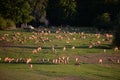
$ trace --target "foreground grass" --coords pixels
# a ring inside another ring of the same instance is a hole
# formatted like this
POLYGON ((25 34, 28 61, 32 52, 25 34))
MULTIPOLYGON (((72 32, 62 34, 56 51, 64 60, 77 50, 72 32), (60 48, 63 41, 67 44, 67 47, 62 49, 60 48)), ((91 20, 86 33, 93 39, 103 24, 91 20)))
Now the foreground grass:
POLYGON ((3 63, 1 64, 0 62, 0 80, 65 80, 65 78, 68 78, 70 80, 75 80, 73 79, 80 80, 119 80, 120 78, 119 76, 120 72, 120 65, 116 64, 108 64, 110 65, 106 64, 81 64, 80 66, 70 65, 47 65, 33 64, 33 68, 31 70, 27 64, 7 64, 3 63))

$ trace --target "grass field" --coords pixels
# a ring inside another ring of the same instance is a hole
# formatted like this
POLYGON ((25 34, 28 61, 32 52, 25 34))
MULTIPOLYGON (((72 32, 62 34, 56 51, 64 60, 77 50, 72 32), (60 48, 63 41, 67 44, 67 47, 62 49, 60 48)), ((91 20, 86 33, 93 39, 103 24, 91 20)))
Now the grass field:
POLYGON ((67 29, 61 28, 54 28, 50 29, 44 28, 46 29, 42 29, 39 33, 35 32, 28 32, 24 30, 20 29, 17 29, 13 31, 0 31, 0 80, 119 80, 120 78, 119 76, 120 72, 120 64, 116 61, 120 59, 120 51, 116 52, 115 53, 114 49, 111 44, 112 41, 111 41, 113 37, 106 38, 104 33, 100 33, 95 31, 95 29, 90 28, 71 28, 67 29), (62 58, 63 56, 66 57, 64 58, 69 57, 69 63, 67 64, 60 63, 60 64, 56 63, 52 63, 52 60, 55 59, 62 58), (25 63, 27 62, 16 62, 17 58, 18 60, 19 58, 23 58, 25 59, 30 58, 33 60, 28 64, 25 63), (14 58, 13 62, 9 62, 5 61, 5 57, 14 58), (33 54, 33 50, 37 50, 39 46, 42 48, 40 51, 37 51, 37 53, 33 54), (74 60, 78 57, 80 65, 75 65, 76 61, 74 60), (103 63, 99 65, 98 61, 99 59, 103 59, 103 63), (38 61, 39 59, 43 60, 44 58, 44 62, 40 62, 38 61), (34 65, 32 66, 34 67, 30 68, 30 64, 34 65), (100 44, 96 43, 100 40, 100 44), (76 48, 72 49, 73 45, 76 48), (91 49, 89 46, 92 45, 91 49), (53 51, 53 47, 54 49, 56 51, 53 51), (63 49, 65 46, 65 50, 63 49), (46 60, 50 59, 49 60, 49 61, 46 60))

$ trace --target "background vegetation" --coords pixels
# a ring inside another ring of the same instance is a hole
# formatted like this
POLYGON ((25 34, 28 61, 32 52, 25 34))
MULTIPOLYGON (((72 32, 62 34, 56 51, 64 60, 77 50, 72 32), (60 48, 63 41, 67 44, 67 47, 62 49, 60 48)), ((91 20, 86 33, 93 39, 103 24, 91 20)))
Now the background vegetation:
POLYGON ((115 29, 119 29, 120 25, 120 5, 120 1, 118 0, 79 0, 16 0, 18 1, 10 0, 0 0, 0 14, 2 21, 1 19, 0 25, 0 29, 5 29, 11 26, 11 27, 15 25, 12 24, 14 24, 20 27, 21 23, 28 24, 30 24, 34 26, 35 27, 40 27, 38 26, 45 24, 47 21, 49 24, 49 26, 57 25, 60 26, 60 25, 64 26, 68 25, 75 26, 84 26, 95 27, 99 29, 97 30, 109 30, 116 31, 114 41, 113 43, 116 44, 120 44, 120 41, 116 41, 117 39, 115 38, 119 37, 120 31, 119 31, 115 29), (7 24, 8 21, 9 23, 9 25, 5 25, 7 24))

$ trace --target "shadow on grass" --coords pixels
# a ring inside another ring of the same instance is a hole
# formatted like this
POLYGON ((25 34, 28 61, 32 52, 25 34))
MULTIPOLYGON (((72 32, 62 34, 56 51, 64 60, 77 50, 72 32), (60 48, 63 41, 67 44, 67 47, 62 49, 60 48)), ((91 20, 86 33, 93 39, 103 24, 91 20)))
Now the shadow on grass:
MULTIPOLYGON (((14 46, 10 45, 6 45, 4 46, 0 46, 0 47, 4 47, 15 48, 23 48, 36 49, 39 47, 37 46, 29 46, 31 45, 26 46, 22 46, 12 45, 14 46)), ((112 49, 111 45, 112 47, 112 45, 107 44, 103 44, 99 46, 93 46, 94 49, 112 49)), ((86 49, 90 47, 87 45, 83 45, 79 46, 76 46, 74 47, 80 49, 78 48, 86 49)), ((53 47, 56 49, 63 49, 64 45, 63 47, 59 46, 61 47, 58 46, 53 47)), ((66 48, 72 48, 73 45, 65 45, 66 48)), ((52 47, 42 47, 42 49, 52 49, 52 47)))

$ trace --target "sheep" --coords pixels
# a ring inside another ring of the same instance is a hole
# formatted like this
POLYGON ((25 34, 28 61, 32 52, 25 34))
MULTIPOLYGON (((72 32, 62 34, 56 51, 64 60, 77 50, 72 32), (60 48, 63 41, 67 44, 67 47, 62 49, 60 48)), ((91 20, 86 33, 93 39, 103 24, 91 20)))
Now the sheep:
POLYGON ((5 62, 8 62, 8 59, 10 58, 6 57, 4 59, 5 62))
POLYGON ((101 41, 97 41, 97 42, 98 47, 101 43, 101 41))
POLYGON ((75 49, 75 46, 72 46, 72 50, 75 49))
POLYGON ((100 58, 98 62, 101 64, 103 63, 103 60, 101 59, 100 58))
POLYGON ((120 63, 120 60, 118 59, 117 58, 117 63, 120 63))
POLYGON ((37 52, 37 50, 35 49, 31 52, 34 54, 38 53, 37 52))
POLYGON ((53 45, 52 47, 52 51, 55 55, 57 51, 56 50, 53 45))
POLYGON ((76 40, 75 36, 73 39, 74 40, 76 40))
POLYGON ((42 49, 43 48, 39 47, 38 46, 37 51, 41 51, 42 49))
POLYGON ((118 52, 119 48, 118 50, 118 47, 115 47, 114 50, 114 52, 118 52))
POLYGON ((29 66, 32 70, 33 66, 32 63, 31 65, 30 63, 29 66))
POLYGON ((66 51, 66 47, 63 47, 63 51, 66 51))
POLYGON ((106 53, 106 49, 104 49, 104 53, 106 53))
POLYGON ((92 48, 93 46, 94 45, 89 45, 89 48, 92 48))
POLYGON ((75 61, 78 62, 78 58, 76 56, 75 61))
POLYGON ((32 60, 31 58, 27 58, 26 60, 26 64, 30 63, 32 60))
POLYGON ((97 38, 99 39, 101 35, 99 34, 97 34, 97 38))
POLYGON ((19 32, 14 33, 19 36, 20 35, 22 34, 19 32))
POLYGON ((71 42, 67 41, 66 41, 67 44, 71 42))
POLYGON ((63 56, 62 58, 64 61, 65 57, 65 56, 63 56))
POLYGON ((3 60, 6 62, 9 62, 10 63, 14 61, 16 59, 7 57, 3 60))
POLYGON ((75 59, 75 65, 80 66, 79 58, 77 56, 75 59))
POLYGON ((69 57, 66 57, 67 65, 69 62, 69 57))
POLYGON ((53 58, 52 63, 55 63, 55 59, 54 60, 53 58))
POLYGON ((84 35, 86 33, 82 32, 81 31, 81 35, 84 35))
POLYGON ((20 62, 19 61, 18 57, 16 60, 16 63, 20 62))
POLYGON ((15 59, 13 58, 9 58, 9 63, 13 62, 15 59))

